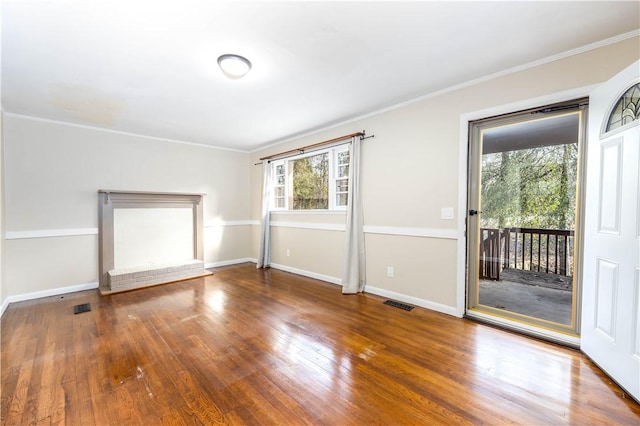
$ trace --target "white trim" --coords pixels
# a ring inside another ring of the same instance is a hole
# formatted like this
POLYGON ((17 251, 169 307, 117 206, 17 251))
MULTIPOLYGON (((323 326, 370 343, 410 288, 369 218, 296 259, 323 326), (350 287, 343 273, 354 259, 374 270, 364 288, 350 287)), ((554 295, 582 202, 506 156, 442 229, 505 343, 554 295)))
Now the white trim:
POLYGON ((456 285, 456 309, 458 316, 463 316, 466 311, 466 276, 467 252, 466 226, 468 206, 467 204, 468 190, 468 156, 469 122, 472 119, 462 115, 460 121, 460 127, 459 132, 460 136, 458 166, 458 218, 458 237, 457 248, 456 285))
POLYGON ((295 268, 284 265, 272 263, 270 266, 275 269, 281 270, 287 272, 327 282, 332 284, 341 285, 341 279, 339 278, 333 277, 326 275, 308 271, 295 268))
POLYGON ((364 226, 363 228, 364 233, 373 234, 396 235, 401 236, 424 237, 429 238, 452 239, 458 239, 458 232, 454 229, 444 229, 422 228, 395 227, 373 226, 364 226))
POLYGON ((475 318, 494 325, 521 332, 541 338, 572 346, 579 348, 580 344, 580 338, 577 336, 566 334, 530 325, 504 318, 498 317, 475 311, 468 311, 466 317, 475 318))
POLYGON ((230 260, 222 261, 207 263, 204 266, 205 269, 213 268, 238 264, 245 263, 249 262, 256 263, 257 259, 253 258, 241 258, 237 259, 234 259, 230 260))
POLYGON ((260 222, 257 220, 238 220, 234 221, 225 221, 206 224, 205 223, 204 228, 222 227, 229 226, 243 226, 256 225, 260 225, 260 222))
POLYGON ((346 216, 346 210, 286 210, 280 210, 274 209, 270 211, 271 214, 296 215, 339 215, 346 216))
POLYGON ((374 111, 343 121, 338 122, 330 125, 306 132, 299 133, 295 135, 271 142, 264 146, 253 149, 248 153, 254 153, 276 147, 283 144, 332 129, 356 122, 381 114, 399 109, 412 104, 458 90, 529 69, 597 49, 629 39, 640 36, 640 30, 634 30, 629 32, 567 51, 532 62, 507 69, 437 91, 374 111))
MULTIPOLYGON (((77 228, 73 229, 60 229, 38 230, 12 231, 7 231, 5 234, 5 240, 29 239, 59 237, 94 235, 98 235, 98 228, 77 228)), ((236 221, 226 221, 204 225, 204 228, 222 227, 229 226, 242 226, 259 225, 259 221, 255 220, 240 220, 236 221)))
POLYGON ((380 296, 389 298, 421 307, 438 312, 458 317, 463 317, 457 313, 457 309, 454 307, 410 296, 384 289, 365 285, 365 292, 380 296))
POLYGON ((10 303, 8 296, 7 298, 5 298, 0 307, 0 318, 1 318, 6 310, 10 303))
MULTIPOLYGON (((540 96, 510 103, 491 107, 467 113, 461 115, 461 120, 460 124, 461 130, 465 121, 468 126, 468 122, 495 116, 512 113, 523 110, 531 109, 555 103, 563 102, 581 98, 588 97, 593 90, 599 86, 599 84, 594 84, 540 96)), ((466 140, 465 142, 465 152, 466 150, 466 140)))
POLYGON ((28 293, 18 295, 8 296, 2 304, 2 311, 0 315, 2 315, 10 303, 14 303, 24 301, 65 294, 82 291, 97 289, 98 287, 98 281, 89 283, 73 285, 59 288, 51 289, 28 293))
MULTIPOLYGON (((374 234, 404 236, 432 238, 447 239, 452 239, 456 240, 460 238, 457 230, 453 229, 412 228, 404 227, 367 226, 366 226, 363 226, 363 232, 367 234, 374 234)), ((322 230, 336 231, 345 232, 345 224, 302 222, 275 221, 270 223, 272 227, 279 227, 305 229, 322 230)))
MULTIPOLYGON (((459 133, 460 137, 459 142, 458 176, 458 211, 462 213, 458 215, 457 277, 457 310, 462 316, 466 311, 466 302, 465 298, 466 290, 466 246, 467 242, 465 234, 467 214, 468 144, 469 134, 468 135, 469 123, 472 121, 514 112, 589 96, 599 84, 595 84, 537 97, 497 106, 460 115, 459 133)), ((640 30, 628 34, 640 34, 640 30)))
POLYGON ((289 228, 310 229, 319 230, 338 231, 345 232, 345 225, 343 224, 319 223, 299 222, 273 221, 270 223, 271 227, 284 227, 289 228))
POLYGON ((40 238, 60 237, 73 236, 98 235, 98 227, 94 228, 86 228, 64 229, 33 230, 17 231, 7 231, 5 234, 5 240, 25 239, 40 238))
POLYGON ((173 139, 147 135, 105 128, 101 127, 75 123, 64 121, 44 118, 20 114, 5 112, 4 115, 11 117, 42 122, 46 123, 62 125, 78 128, 96 131, 102 131, 115 134, 142 138, 156 141, 172 143, 195 146, 227 151, 237 152, 246 154, 250 151, 231 148, 209 145, 201 143, 191 142, 173 139))

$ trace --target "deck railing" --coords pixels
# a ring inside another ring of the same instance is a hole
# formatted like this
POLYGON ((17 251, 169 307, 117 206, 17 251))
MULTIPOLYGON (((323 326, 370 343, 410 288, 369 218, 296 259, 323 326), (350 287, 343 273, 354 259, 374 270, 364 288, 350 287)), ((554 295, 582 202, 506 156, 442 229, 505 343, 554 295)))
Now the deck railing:
POLYGON ((480 228, 480 279, 499 280, 501 270, 506 268, 551 273, 567 276, 573 276, 573 262, 574 230, 564 230, 513 227, 504 229, 486 228, 480 228))
POLYGON ((502 265, 501 257, 503 242, 503 234, 500 229, 482 228, 480 230, 480 248, 479 271, 480 279, 499 280, 500 278, 500 273, 502 265))

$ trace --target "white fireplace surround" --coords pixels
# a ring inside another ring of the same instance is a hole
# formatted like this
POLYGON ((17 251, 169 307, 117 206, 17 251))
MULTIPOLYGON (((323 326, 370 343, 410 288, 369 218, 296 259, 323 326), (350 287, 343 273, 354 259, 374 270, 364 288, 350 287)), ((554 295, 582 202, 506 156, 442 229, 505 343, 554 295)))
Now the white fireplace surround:
POLYGON ((203 252, 203 194, 183 193, 98 190, 99 209, 99 289, 102 294, 107 294, 208 275, 211 274, 204 269, 203 252))

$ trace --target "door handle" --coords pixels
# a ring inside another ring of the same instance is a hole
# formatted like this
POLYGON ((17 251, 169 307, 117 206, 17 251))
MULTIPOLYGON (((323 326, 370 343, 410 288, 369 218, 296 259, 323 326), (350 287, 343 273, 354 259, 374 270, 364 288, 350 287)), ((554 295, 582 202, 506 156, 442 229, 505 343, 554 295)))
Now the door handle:
POLYGON ((476 210, 469 210, 469 215, 472 216, 477 215, 479 212, 476 210))

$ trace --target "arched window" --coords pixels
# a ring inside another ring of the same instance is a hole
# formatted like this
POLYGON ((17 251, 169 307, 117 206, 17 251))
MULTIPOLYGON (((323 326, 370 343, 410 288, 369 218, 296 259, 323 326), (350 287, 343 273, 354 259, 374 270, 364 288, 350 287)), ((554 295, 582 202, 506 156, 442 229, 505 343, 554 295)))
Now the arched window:
POLYGON ((636 120, 640 119, 640 83, 637 83, 630 87, 620 98, 613 109, 609 117, 605 131, 607 132, 623 126, 636 120))

